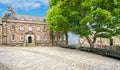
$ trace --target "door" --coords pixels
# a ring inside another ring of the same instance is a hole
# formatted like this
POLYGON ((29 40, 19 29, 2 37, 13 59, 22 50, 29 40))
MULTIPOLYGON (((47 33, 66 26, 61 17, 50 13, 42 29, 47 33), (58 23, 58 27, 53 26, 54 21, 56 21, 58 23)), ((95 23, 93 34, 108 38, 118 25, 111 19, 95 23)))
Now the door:
POLYGON ((30 35, 28 38, 28 43, 32 43, 32 37, 30 35))

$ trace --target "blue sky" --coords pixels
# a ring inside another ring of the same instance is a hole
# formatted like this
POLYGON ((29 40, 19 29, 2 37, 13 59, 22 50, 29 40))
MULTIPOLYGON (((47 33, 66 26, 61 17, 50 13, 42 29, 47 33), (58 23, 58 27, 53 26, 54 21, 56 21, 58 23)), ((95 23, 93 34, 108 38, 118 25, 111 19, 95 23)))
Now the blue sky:
MULTIPOLYGON (((0 16, 4 16, 4 15, 6 12, 7 6, 11 6, 15 12, 15 13, 20 14, 34 16, 40 16, 45 17, 46 15, 46 13, 49 7, 48 2, 50 0, 0 0, 0 16)), ((78 36, 75 35, 71 33, 69 33, 69 42, 72 43, 77 43, 78 39, 78 36)))
POLYGON ((6 10, 7 6, 11 6, 16 13, 18 14, 22 14, 34 16, 41 16, 45 17, 47 9, 48 9, 49 5, 48 4, 48 0, 0 0, 0 16, 3 16, 6 12, 6 10))

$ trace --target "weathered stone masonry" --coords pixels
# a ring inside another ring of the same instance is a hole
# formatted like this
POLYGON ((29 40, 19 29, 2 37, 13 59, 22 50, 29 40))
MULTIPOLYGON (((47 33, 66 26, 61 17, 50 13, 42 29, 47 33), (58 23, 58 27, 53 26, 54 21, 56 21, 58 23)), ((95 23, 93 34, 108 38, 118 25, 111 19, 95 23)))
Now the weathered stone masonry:
POLYGON ((64 34, 56 33, 54 33, 54 37, 55 38, 51 38, 51 33, 48 28, 44 18, 42 17, 27 16, 18 14, 16 14, 10 6, 7 8, 7 12, 4 17, 1 18, 0 31, 0 44, 15 46, 17 45, 18 46, 33 46, 46 45, 50 45, 48 46, 52 45, 51 40, 54 39, 54 43, 55 42, 54 44, 63 44, 65 43, 65 38, 64 34))

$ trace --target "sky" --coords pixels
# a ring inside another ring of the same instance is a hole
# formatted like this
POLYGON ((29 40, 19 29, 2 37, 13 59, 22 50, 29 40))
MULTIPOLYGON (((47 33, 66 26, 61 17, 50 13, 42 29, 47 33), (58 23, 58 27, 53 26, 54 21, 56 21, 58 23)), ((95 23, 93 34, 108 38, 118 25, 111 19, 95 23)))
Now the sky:
MULTIPOLYGON (((13 9, 15 13, 20 14, 32 16, 40 16, 45 17, 46 15, 47 9, 48 11, 49 6, 48 1, 50 0, 0 0, 0 16, 4 16, 6 12, 8 6, 11 6, 13 9)), ((69 33, 69 43, 76 44, 78 40, 78 36, 71 33, 69 33)))
POLYGON ((36 16, 40 16, 45 17, 46 13, 46 11, 47 11, 49 7, 48 2, 48 0, 0 0, 0 16, 4 16, 4 15, 6 12, 6 8, 9 6, 11 6, 15 12, 15 13, 20 14, 27 15, 36 16))

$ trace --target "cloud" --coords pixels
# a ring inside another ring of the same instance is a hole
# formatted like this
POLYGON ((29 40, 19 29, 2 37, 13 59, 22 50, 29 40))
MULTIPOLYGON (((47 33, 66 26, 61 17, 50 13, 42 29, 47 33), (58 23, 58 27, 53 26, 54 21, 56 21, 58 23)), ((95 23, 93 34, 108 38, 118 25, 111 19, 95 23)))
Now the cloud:
POLYGON ((0 3, 3 4, 12 6, 14 9, 23 9, 27 11, 32 9, 41 7, 41 5, 48 5, 48 0, 0 0, 0 3))

